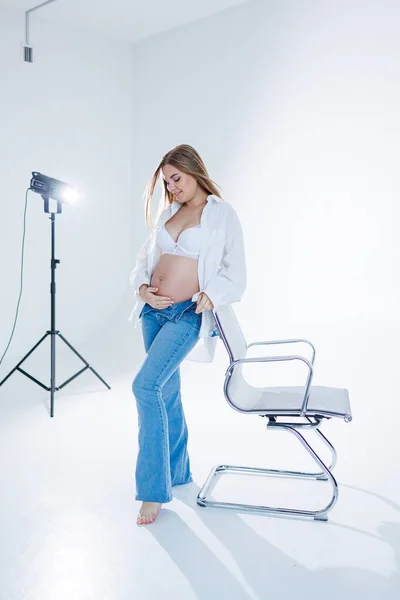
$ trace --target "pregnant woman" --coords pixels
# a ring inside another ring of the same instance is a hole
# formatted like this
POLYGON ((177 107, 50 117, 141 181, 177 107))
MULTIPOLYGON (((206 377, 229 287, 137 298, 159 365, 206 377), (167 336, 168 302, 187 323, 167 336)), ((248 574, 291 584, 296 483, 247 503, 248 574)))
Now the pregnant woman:
POLYGON ((180 365, 184 359, 210 362, 213 358, 216 340, 214 311, 224 304, 240 301, 246 287, 246 268, 242 229, 237 214, 231 205, 224 201, 209 176, 203 161, 195 149, 187 144, 172 148, 162 159, 147 186, 145 202, 146 223, 151 233, 138 253, 135 267, 129 278, 137 299, 132 315, 136 326, 140 318, 146 356, 133 382, 132 388, 137 404, 139 431, 139 447, 136 468, 136 500, 142 501, 137 524, 151 524, 158 515, 162 504, 172 501, 172 487, 192 482, 187 445, 188 431, 181 400, 180 365), (159 176, 162 180, 164 203, 153 228, 151 214, 151 199, 159 176))

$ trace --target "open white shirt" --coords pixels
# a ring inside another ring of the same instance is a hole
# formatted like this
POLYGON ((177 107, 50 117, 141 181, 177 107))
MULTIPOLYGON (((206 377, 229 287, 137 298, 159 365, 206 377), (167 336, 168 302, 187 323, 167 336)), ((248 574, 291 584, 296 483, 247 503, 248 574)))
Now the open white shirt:
MULTIPOLYGON (((207 204, 203 210, 200 223, 202 235, 200 252, 198 260, 198 278, 200 291, 193 295, 192 301, 197 301, 199 294, 204 291, 215 306, 213 310, 206 310, 200 313, 202 319, 198 342, 185 359, 200 362, 209 362, 213 360, 218 337, 211 335, 216 326, 213 311, 217 311, 220 306, 240 301, 247 286, 246 264, 242 228, 237 214, 233 206, 212 194, 207 197, 207 204)), ((161 255, 161 250, 156 242, 158 230, 182 207, 178 201, 174 201, 160 212, 153 230, 138 252, 135 267, 128 278, 133 287, 136 303, 129 319, 137 326, 140 313, 145 303, 139 296, 139 289, 142 284, 150 284, 152 275, 161 255)))

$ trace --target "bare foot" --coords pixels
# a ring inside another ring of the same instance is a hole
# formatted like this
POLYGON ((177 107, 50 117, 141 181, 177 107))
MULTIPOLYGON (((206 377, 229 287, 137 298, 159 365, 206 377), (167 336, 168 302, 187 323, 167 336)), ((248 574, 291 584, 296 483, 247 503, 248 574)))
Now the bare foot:
POLYGON ((162 505, 161 503, 151 502, 143 502, 139 513, 137 519, 137 525, 144 525, 150 524, 154 522, 159 512, 162 505))

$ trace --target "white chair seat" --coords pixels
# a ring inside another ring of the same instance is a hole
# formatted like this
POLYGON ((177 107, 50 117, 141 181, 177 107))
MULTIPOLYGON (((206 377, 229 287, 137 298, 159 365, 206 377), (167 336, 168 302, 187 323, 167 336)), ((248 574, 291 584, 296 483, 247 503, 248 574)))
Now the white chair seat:
MULTIPOLYGON (((288 411, 296 415, 300 413, 305 391, 305 386, 272 387, 254 387, 244 380, 240 372, 237 377, 232 377, 227 388, 229 397, 233 404, 241 409, 263 411, 272 415, 288 414, 288 411)), ((308 416, 317 414, 327 416, 351 416, 351 413, 348 390, 346 389, 322 386, 311 386, 307 409, 308 416)))

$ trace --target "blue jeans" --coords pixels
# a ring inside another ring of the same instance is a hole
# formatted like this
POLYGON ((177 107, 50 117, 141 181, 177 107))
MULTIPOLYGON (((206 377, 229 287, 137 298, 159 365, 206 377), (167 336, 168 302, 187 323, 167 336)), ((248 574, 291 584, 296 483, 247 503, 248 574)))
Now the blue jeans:
POLYGON ((139 447, 136 466, 136 500, 165 503, 172 500, 172 487, 192 481, 187 445, 188 431, 181 400, 179 365, 197 343, 201 322, 201 314, 195 314, 197 303, 191 300, 175 303, 165 309, 157 310, 146 304, 138 317, 142 319, 142 330, 146 355, 144 361, 133 382, 132 388, 137 404, 139 431, 139 447))

